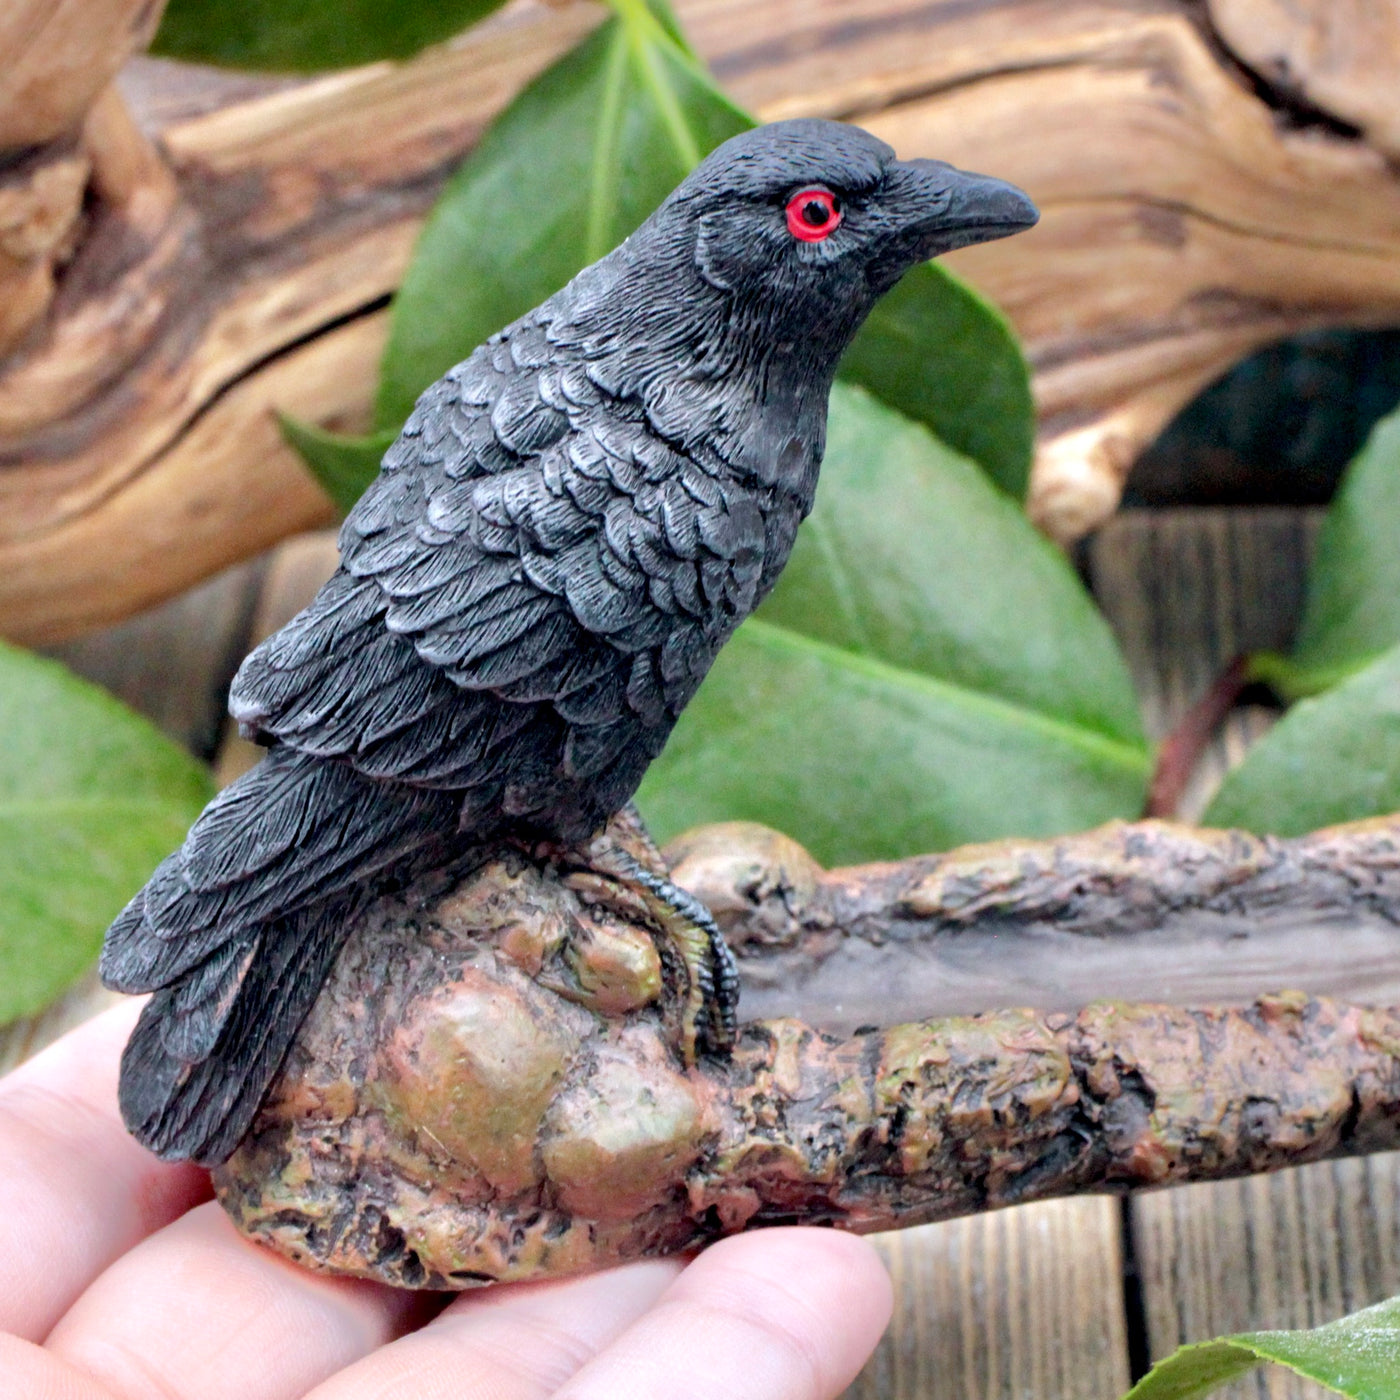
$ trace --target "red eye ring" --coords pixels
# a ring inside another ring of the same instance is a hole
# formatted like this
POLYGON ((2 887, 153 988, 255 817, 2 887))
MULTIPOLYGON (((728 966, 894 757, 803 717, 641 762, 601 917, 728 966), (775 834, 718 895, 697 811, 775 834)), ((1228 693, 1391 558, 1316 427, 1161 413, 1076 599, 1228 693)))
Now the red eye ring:
POLYGON ((816 186, 799 190, 789 200, 786 206, 786 220, 788 229, 792 236, 804 242, 824 241, 842 222, 842 213, 836 196, 827 188, 816 186))

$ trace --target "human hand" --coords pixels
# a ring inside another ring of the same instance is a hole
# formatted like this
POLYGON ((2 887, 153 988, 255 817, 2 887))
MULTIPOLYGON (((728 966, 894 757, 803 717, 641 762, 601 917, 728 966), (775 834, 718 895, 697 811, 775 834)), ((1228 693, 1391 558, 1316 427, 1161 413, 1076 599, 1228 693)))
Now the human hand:
POLYGON ((441 1295, 417 1295, 362 1281, 316 1276, 241 1238, 211 1198, 207 1173, 189 1164, 161 1163, 127 1137, 116 1107, 117 1062, 137 1008, 126 1004, 82 1026, 0 1082, 0 1391, 10 1400, 286 1400, 309 1395, 316 1400, 699 1400, 831 1400, 850 1382, 876 1342, 890 1314, 890 1284, 873 1249, 857 1237, 811 1228, 772 1229, 724 1240, 692 1261, 650 1260, 579 1278, 494 1288, 457 1296, 443 1308, 441 1295))

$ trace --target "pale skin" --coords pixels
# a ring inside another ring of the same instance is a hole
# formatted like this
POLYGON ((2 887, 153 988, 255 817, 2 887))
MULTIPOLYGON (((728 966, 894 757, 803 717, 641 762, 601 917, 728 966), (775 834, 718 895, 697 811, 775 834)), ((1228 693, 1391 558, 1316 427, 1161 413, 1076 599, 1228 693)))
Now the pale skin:
POLYGON ((582 1278, 489 1289, 444 1300, 306 1272, 240 1237, 211 1198, 207 1173, 191 1165, 162 1163, 126 1136, 116 1106, 117 1060, 139 1007, 124 1004, 81 1027, 0 1081, 0 1366, 6 1396, 28 1400, 569 1400, 833 1400, 854 1378, 890 1318, 890 1283, 872 1247, 854 1236, 810 1228, 773 1229, 727 1239, 691 1261, 650 1260, 582 1278))

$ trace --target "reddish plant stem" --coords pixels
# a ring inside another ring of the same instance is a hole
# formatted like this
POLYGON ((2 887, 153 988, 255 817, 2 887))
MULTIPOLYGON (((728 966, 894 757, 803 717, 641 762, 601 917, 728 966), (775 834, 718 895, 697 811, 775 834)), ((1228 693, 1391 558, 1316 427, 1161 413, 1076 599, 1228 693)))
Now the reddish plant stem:
POLYGON ((1186 787, 1216 731, 1231 711, 1249 682, 1248 659, 1244 654, 1235 657, 1205 693, 1190 709, 1161 745, 1143 814, 1145 818, 1172 818, 1176 816, 1186 787))

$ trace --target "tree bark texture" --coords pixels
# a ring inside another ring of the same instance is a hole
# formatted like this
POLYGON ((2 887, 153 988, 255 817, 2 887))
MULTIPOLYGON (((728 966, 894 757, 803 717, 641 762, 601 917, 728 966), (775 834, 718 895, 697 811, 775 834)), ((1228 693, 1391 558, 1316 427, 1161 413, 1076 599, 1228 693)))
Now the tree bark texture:
POLYGON ((1050 928, 1087 956, 1094 945, 1161 936, 1209 942, 1226 926, 1280 928, 1292 920, 1374 919, 1393 949, 1400 932, 1400 821, 1389 819, 1277 842, 1146 822, 1051 842, 969 848, 946 856, 822 873, 791 841, 755 827, 702 830, 672 852, 676 876, 717 905, 764 1017, 745 1023, 734 1056, 685 1068, 674 1047, 681 988, 625 894, 596 876, 565 876, 543 853, 501 848, 435 874, 377 905, 356 928, 250 1135, 214 1178, 218 1196, 240 1229, 308 1265, 416 1287, 449 1288, 583 1270, 634 1257, 691 1248, 740 1229, 800 1221, 870 1232, 1061 1194, 1224 1177, 1400 1145, 1400 1007, 1361 1006, 1290 991, 1210 1007, 1115 1001, 1058 1010, 1064 988, 1049 988, 1039 1010, 976 1010, 977 988, 953 993, 961 1014, 901 1022, 905 1003, 887 995, 923 948, 968 939, 1032 961, 1050 928), (888 950, 874 980, 858 957, 841 971, 858 1001, 889 1013, 842 1034, 852 1010, 843 989, 802 974, 839 965, 845 945, 888 950), (769 1013, 779 982, 806 1018, 769 1013))
MULTIPOLYGON (((400 66, 378 65, 307 81, 253 79, 139 59, 110 87, 114 59, 148 35, 157 7, 106 0, 75 26, 67 0, 15 0, 0 23, 26 40, 0 94, 0 390, 0 628, 18 641, 50 642, 131 613, 330 514, 330 505, 277 433, 278 408, 338 429, 364 427, 391 296, 437 189, 494 114, 526 81, 602 19, 597 6, 518 0, 460 40, 400 66)), ((908 154, 932 154, 1020 182, 1043 206, 1043 223, 1025 238, 956 253, 949 262, 1007 309, 1029 348, 1041 423, 1031 511, 1051 535, 1071 540, 1111 513, 1131 458, 1201 386, 1258 345, 1309 326, 1400 323, 1400 180, 1392 163, 1400 106, 1400 28, 1395 0, 1373 6, 1251 0, 866 0, 839 8, 790 0, 678 0, 680 20, 727 90, 767 120, 806 113, 853 119, 908 154)))

